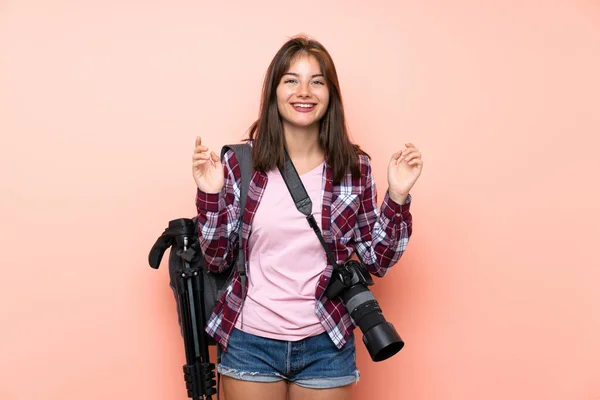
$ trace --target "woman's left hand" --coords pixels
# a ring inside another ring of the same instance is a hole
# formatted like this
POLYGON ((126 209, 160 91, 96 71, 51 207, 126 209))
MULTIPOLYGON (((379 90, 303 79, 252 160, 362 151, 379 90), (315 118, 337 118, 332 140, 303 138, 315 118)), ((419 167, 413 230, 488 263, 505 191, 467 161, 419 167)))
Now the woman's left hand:
POLYGON ((423 163, 420 151, 411 143, 407 143, 405 149, 394 154, 392 157, 388 166, 388 189, 390 198, 398 204, 403 204, 412 188, 421 174, 423 163))

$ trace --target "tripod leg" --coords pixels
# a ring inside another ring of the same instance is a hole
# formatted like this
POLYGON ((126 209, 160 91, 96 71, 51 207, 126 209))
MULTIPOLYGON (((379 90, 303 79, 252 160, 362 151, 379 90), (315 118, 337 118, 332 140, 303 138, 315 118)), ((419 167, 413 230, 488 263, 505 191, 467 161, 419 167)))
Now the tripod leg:
MULTIPOLYGON (((203 328, 205 324, 203 301, 203 289, 202 271, 197 268, 193 268, 186 262, 182 260, 182 268, 178 269, 177 290, 179 299, 181 320, 185 347, 186 363, 183 368, 188 396, 195 400, 202 400, 206 396, 206 400, 211 400, 214 393, 215 395, 214 364, 209 363, 208 341, 203 328)), ((187 247, 187 237, 183 237, 184 252, 187 247)))
POLYGON ((206 318, 203 305, 204 293, 204 284, 202 271, 196 271, 194 276, 192 279, 195 297, 200 300, 195 302, 198 325, 199 329, 197 333, 199 341, 198 341, 201 364, 200 364, 202 376, 203 391, 207 397, 207 400, 211 400, 211 396, 216 393, 215 387, 216 381, 214 380, 215 376, 215 365, 210 362, 210 358, 208 346, 208 337, 204 329, 206 318))
POLYGON ((187 395, 194 400, 202 400, 204 397, 203 386, 199 380, 201 373, 199 366, 200 362, 197 349, 199 348, 197 340, 195 340, 197 329, 192 310, 194 309, 193 300, 193 292, 188 290, 188 284, 190 281, 185 271, 180 269, 178 281, 178 293, 181 307, 180 311, 184 342, 186 363, 183 367, 184 379, 186 383, 187 395))
POLYGON ((187 290, 187 284, 188 280, 184 274, 182 277, 183 272, 180 272, 177 282, 177 290, 179 298, 181 320, 185 350, 187 364, 189 364, 195 361, 197 353, 195 349, 197 347, 194 343, 194 333, 195 329, 193 320, 191 314, 190 294, 187 290))

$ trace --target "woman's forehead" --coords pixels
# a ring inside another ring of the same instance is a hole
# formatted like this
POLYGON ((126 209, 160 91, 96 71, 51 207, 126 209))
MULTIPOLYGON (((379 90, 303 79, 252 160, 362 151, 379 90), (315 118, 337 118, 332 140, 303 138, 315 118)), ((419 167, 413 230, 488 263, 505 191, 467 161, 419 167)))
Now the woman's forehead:
POLYGON ((294 72, 299 73, 303 72, 318 73, 322 73, 320 64, 316 57, 313 55, 301 53, 294 57, 291 61, 288 70, 285 72, 294 72))

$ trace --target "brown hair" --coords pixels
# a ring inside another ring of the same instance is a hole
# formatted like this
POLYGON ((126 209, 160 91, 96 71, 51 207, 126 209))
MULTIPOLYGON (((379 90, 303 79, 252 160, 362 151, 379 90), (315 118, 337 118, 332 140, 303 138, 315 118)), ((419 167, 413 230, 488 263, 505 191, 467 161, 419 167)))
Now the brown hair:
POLYGON ((351 143, 348 134, 337 73, 332 59, 328 52, 319 42, 300 35, 290 39, 281 47, 271 62, 266 73, 263 85, 259 117, 252 125, 249 130, 249 137, 253 142, 253 162, 255 170, 264 172, 283 165, 285 156, 285 141, 281 119, 278 111, 276 90, 280 80, 288 70, 292 61, 300 54, 314 56, 319 63, 330 93, 329 105, 320 122, 319 142, 326 154, 327 161, 333 168, 333 182, 338 184, 349 170, 352 174, 352 178, 357 179, 360 175, 358 160, 358 154, 366 154, 358 146, 351 143))

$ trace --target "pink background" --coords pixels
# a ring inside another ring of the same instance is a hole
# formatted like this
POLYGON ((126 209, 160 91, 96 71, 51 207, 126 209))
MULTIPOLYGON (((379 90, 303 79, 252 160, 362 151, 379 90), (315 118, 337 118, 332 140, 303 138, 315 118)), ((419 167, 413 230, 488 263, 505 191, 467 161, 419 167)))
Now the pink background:
POLYGON ((355 388, 355 398, 429 400, 595 400, 600 399, 600 278, 598 190, 600 130, 600 4, 596 1, 391 1, 287 2, 262 0, 250 2, 146 1, 0 1, 0 167, 2 270, 0 309, 0 400, 186 399, 181 370, 184 359, 165 262, 157 272, 147 266, 148 251, 169 220, 195 213, 191 155, 196 134, 213 148, 240 140, 257 114, 262 77, 273 55, 286 38, 302 31, 322 41, 331 52, 338 69, 353 138, 371 153, 380 195, 384 195, 387 157, 411 140, 423 151, 424 172, 413 192, 414 235, 403 260, 373 288, 387 319, 393 322, 407 344, 400 354, 383 363, 371 363, 363 345, 357 346, 362 379, 355 388))

